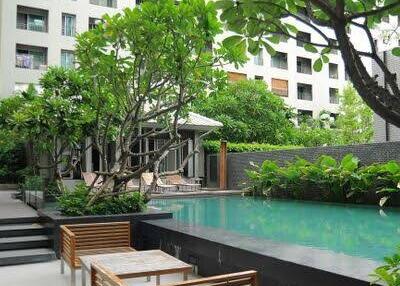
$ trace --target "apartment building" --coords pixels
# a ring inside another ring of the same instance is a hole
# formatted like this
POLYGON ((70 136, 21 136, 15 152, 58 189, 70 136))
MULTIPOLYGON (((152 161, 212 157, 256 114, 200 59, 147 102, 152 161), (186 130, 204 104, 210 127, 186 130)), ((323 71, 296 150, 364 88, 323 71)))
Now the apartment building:
POLYGON ((74 66, 74 37, 76 33, 82 32, 94 27, 104 13, 113 14, 128 6, 134 6, 138 0, 11 0, 1 0, 0 5, 0 97, 10 96, 15 90, 25 89, 29 83, 36 83, 45 69, 50 65, 59 65, 69 67, 74 66))
MULTIPOLYGON (((395 47, 400 46, 400 32, 396 31, 400 28, 400 16, 389 16, 384 18, 378 29, 374 29, 373 33, 376 48, 379 52, 379 55, 388 67, 391 72, 396 73, 400 76, 400 57, 394 56, 390 51, 395 47)), ((373 141, 376 142, 400 141, 400 128, 394 126, 386 121, 378 115, 374 113, 374 134, 373 141)), ((377 78, 378 83, 382 86, 386 86, 383 73, 377 64, 373 61, 371 74, 377 78)), ((398 77, 398 83, 400 86, 400 78, 398 77)))
MULTIPOLYGON (((292 39, 285 39, 283 38, 279 44, 273 46, 277 52, 274 56, 270 56, 264 48, 257 56, 248 55, 250 60, 242 67, 237 69, 232 65, 225 66, 228 73, 229 79, 233 81, 240 79, 251 79, 262 80, 266 82, 272 91, 281 96, 287 104, 297 110, 298 114, 317 117, 321 111, 329 111, 334 117, 338 112, 338 93, 344 86, 346 82, 346 76, 344 64, 339 51, 333 50, 330 54, 330 63, 325 65, 321 72, 315 72, 312 67, 313 64, 318 55, 305 50, 303 42, 292 39)), ((314 42, 324 43, 323 38, 318 34, 312 30, 305 24, 295 19, 289 19, 288 21, 296 26, 299 31, 298 37, 314 42)), ((324 33, 334 41, 336 36, 332 30, 321 27, 324 33)))

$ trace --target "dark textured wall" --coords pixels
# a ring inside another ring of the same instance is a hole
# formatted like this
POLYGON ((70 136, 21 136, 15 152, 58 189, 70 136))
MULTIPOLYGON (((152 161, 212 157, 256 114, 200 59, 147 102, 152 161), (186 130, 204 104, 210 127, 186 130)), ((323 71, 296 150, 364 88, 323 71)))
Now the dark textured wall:
POLYGON ((351 153, 358 157, 362 165, 364 165, 379 162, 386 162, 392 160, 400 161, 400 142, 387 142, 383 143, 379 143, 355 145, 328 147, 319 147, 291 150, 263 152, 239 153, 228 153, 228 189, 241 189, 246 185, 242 184, 246 181, 245 169, 249 169, 251 161, 257 164, 261 164, 265 160, 274 160, 279 164, 283 164, 287 161, 295 160, 296 156, 312 161, 321 155, 329 155, 339 160, 347 154, 351 153))

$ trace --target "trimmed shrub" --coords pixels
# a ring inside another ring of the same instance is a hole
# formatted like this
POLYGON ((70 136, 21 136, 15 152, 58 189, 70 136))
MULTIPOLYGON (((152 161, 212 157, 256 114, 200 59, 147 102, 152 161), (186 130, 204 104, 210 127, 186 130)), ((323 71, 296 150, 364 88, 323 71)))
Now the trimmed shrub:
POLYGON ((89 188, 84 184, 78 184, 74 189, 63 193, 57 197, 58 204, 58 208, 63 215, 68 216, 100 215, 105 215, 122 214, 140 212, 146 209, 146 201, 143 195, 139 192, 133 192, 133 193, 104 197, 99 200, 93 205, 87 208, 87 204, 90 198, 89 193, 89 188))
MULTIPOLYGON (((281 150, 295 149, 302 148, 301 146, 285 145, 275 145, 260 143, 232 143, 228 142, 227 146, 228 152, 235 153, 264 151, 264 152, 268 151, 281 150)), ((209 141, 203 141, 203 147, 207 153, 218 153, 220 149, 220 141, 214 140, 209 141)))

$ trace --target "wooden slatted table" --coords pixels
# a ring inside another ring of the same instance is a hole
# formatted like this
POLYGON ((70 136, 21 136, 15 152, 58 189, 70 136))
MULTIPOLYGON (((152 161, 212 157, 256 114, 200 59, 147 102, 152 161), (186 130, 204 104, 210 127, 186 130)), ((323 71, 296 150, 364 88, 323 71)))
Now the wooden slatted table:
POLYGON ((160 275, 176 273, 183 273, 183 280, 187 280, 188 273, 192 271, 192 266, 175 258, 160 250, 151 250, 147 251, 141 251, 122 253, 103 254, 82 256, 80 258, 82 269, 82 286, 85 286, 86 282, 86 273, 90 273, 91 263, 95 262, 99 265, 107 269, 121 279, 156 276, 156 285, 160 285, 160 275))

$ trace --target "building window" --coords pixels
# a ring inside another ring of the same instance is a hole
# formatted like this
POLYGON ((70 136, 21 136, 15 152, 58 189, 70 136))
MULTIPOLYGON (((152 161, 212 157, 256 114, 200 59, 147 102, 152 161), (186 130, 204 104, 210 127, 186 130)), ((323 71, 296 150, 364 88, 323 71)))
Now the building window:
POLYGON ((90 0, 90 4, 101 6, 113 8, 117 8, 117 0, 90 0))
POLYGON ((263 80, 263 76, 255 75, 255 80, 263 80))
POLYGON ((271 83, 271 88, 272 92, 278 95, 287 97, 288 95, 288 80, 278 79, 272 78, 271 83))
POLYGON ((311 101, 313 100, 312 91, 312 85, 308 84, 298 83, 297 86, 297 96, 299 100, 304 100, 311 101))
POLYGON ((263 49, 260 49, 258 54, 255 56, 254 57, 254 64, 257 65, 262 66, 264 64, 263 57, 263 49))
POLYGON ((309 33, 299 31, 297 34, 297 46, 302 47, 307 43, 310 43, 311 41, 311 34, 309 33))
POLYGON ((390 22, 389 15, 386 15, 384 16, 380 19, 384 22, 389 23, 390 22))
POLYGON ((71 37, 75 36, 76 30, 76 16, 74 15, 68 14, 64 14, 63 12, 62 17, 62 35, 71 37))
POLYGON ((242 73, 234 72, 228 72, 228 80, 232 82, 238 81, 241 80, 245 80, 247 79, 247 75, 242 73))
POLYGON ((332 104, 339 104, 338 89, 336 88, 329 88, 329 102, 332 104))
POLYGON ((72 51, 66 50, 62 50, 61 53, 61 66, 65 68, 74 68, 75 66, 75 59, 74 52, 72 51))
POLYGON ((297 72, 300 73, 308 74, 312 74, 312 63, 311 59, 301 57, 297 57, 297 72))
POLYGON ((329 63, 329 78, 336 79, 338 79, 338 65, 333 63, 329 63))
POLYGON ((306 123, 308 120, 313 118, 313 112, 309 110, 298 110, 297 115, 298 124, 306 123))
POLYGON ((33 69, 47 69, 47 48, 34 46, 29 46, 17 44, 16 47, 16 68, 33 69))
MULTIPOLYGON (((338 41, 334 39, 330 38, 329 41, 331 45, 338 46, 338 41)), ((338 52, 338 50, 336 49, 331 49, 330 53, 333 54, 337 54, 338 52)))
POLYGON ((91 30, 96 28, 99 24, 103 22, 103 20, 102 19, 89 17, 89 22, 88 29, 91 30))
POLYGON ((284 69, 288 69, 288 63, 287 54, 285 53, 280 52, 276 52, 276 54, 275 55, 271 57, 271 66, 277 68, 284 69))
POLYGON ((42 32, 47 32, 48 20, 48 11, 39 9, 21 6, 17 6, 17 29, 21 29, 26 30, 42 32))

